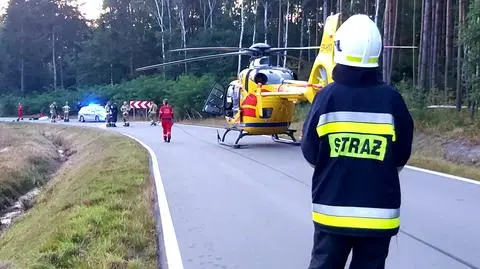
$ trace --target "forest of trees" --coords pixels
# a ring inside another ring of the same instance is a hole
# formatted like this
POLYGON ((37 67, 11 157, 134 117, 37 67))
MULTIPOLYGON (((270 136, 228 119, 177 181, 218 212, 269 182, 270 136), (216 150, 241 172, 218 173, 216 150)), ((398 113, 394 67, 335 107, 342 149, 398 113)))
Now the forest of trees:
MULTIPOLYGON (((416 49, 384 49, 382 65, 383 76, 386 81, 399 85, 423 106, 427 104, 453 104, 459 109, 466 105, 473 113, 480 98, 479 64, 480 60, 480 0, 242 0, 231 1, 209 0, 103 0, 103 15, 97 20, 89 21, 82 17, 74 0, 10 0, 7 10, 0 20, 0 99, 16 101, 43 95, 91 91, 110 87, 108 99, 115 95, 114 87, 146 74, 158 76, 158 87, 169 87, 164 82, 177 80, 188 75, 191 82, 179 95, 192 88, 193 98, 184 98, 185 102, 198 102, 208 93, 206 89, 198 89, 208 84, 205 80, 225 82, 233 78, 239 67, 245 67, 249 62, 244 57, 240 65, 237 57, 169 66, 156 71, 139 73, 134 70, 142 66, 199 55, 199 53, 169 53, 170 49, 201 46, 248 46, 256 42, 266 42, 273 46, 318 46, 321 39, 323 22, 329 14, 340 12, 343 21, 351 15, 358 13, 368 14, 377 24, 383 35, 384 45, 418 46, 416 49)), ((314 50, 289 52, 285 57, 277 59, 278 64, 287 66, 297 71, 300 79, 307 77, 316 55, 314 50)), ((175 97, 175 87, 161 91, 175 97)), ((129 97, 147 98, 136 92, 129 97)), ((197 105, 181 103, 182 108, 197 105)))

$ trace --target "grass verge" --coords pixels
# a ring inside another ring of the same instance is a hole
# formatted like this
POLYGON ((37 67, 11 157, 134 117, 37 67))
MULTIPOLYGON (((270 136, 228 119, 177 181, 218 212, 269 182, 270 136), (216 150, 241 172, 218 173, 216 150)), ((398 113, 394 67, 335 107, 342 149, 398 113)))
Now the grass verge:
MULTIPOLYGON (((49 135, 54 133, 70 143, 70 149, 74 152, 55 174, 50 182, 45 186, 34 207, 5 233, 0 238, 0 264, 11 264, 11 268, 95 268, 99 269, 124 268, 157 268, 154 221, 151 204, 152 200, 152 192, 149 169, 148 154, 141 146, 127 138, 117 134, 80 128, 30 125, 28 128, 34 128, 49 135)), ((9 126, 0 125, 2 131, 9 126)))
MULTIPOLYGON (((479 115, 474 121, 470 120, 467 112, 458 113, 451 109, 432 109, 428 110, 413 110, 412 113, 415 123, 415 132, 413 144, 412 155, 408 164, 414 166, 422 168, 446 173, 478 180, 480 180, 480 122, 479 115)), ((308 112, 308 106, 303 105, 297 107, 296 121, 292 123, 291 128, 298 130, 296 137, 300 139, 303 122, 308 112)), ((197 120, 183 121, 184 124, 194 124, 221 128, 225 126, 225 120, 222 118, 209 118, 202 120, 197 120)))

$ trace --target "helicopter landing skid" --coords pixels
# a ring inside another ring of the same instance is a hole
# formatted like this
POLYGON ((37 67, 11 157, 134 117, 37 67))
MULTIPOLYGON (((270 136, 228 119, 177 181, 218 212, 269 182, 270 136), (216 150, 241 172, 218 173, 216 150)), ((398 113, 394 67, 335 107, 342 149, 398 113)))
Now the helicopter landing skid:
POLYGON ((227 128, 225 132, 223 134, 221 138, 217 129, 217 140, 220 145, 228 146, 234 148, 240 148, 240 146, 238 143, 242 137, 249 135, 248 134, 242 130, 227 128), (231 131, 235 131, 239 132, 239 134, 234 144, 230 144, 225 142, 226 135, 231 131))
POLYGON ((298 146, 302 144, 295 139, 294 134, 297 131, 295 130, 287 130, 287 131, 283 133, 291 138, 291 140, 284 139, 280 138, 278 134, 276 134, 272 135, 272 140, 278 143, 288 144, 298 146))

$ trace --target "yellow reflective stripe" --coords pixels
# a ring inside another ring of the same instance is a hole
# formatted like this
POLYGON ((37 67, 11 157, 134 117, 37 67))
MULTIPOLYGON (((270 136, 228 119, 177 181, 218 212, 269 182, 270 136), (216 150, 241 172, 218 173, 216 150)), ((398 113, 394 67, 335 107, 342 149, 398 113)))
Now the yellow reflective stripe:
MULTIPOLYGON (((362 57, 350 56, 346 56, 346 60, 348 61, 355 62, 359 63, 362 62, 362 57)), ((368 59, 368 63, 378 63, 379 58, 377 57, 371 57, 368 59)))
POLYGON ((375 229, 383 230, 390 229, 394 229, 400 227, 400 218, 386 219, 363 218, 351 217, 343 217, 331 216, 313 212, 312 215, 314 221, 320 224, 328 226, 343 228, 352 228, 375 229))
POLYGON ((344 156, 356 158, 371 159, 383 161, 386 153, 387 139, 384 137, 376 135, 357 134, 347 133, 335 133, 328 136, 330 147, 330 157, 335 157, 344 156))
POLYGON ((320 137, 328 134, 335 133, 362 133, 366 134, 387 135, 393 135, 392 140, 395 141, 395 133, 394 126, 390 124, 382 124, 350 122, 331 122, 333 123, 328 123, 317 127, 316 129, 317 133, 320 137))
POLYGON ((248 105, 242 105, 241 108, 245 108, 256 109, 256 106, 248 105))

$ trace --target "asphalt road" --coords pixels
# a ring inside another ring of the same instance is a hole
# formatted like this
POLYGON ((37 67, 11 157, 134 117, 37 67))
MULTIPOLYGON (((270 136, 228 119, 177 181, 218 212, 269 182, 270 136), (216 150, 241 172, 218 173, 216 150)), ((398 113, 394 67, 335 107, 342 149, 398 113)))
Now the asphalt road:
MULTIPOLYGON (((249 147, 238 149, 227 148, 216 143, 216 129, 175 124, 173 130, 173 135, 171 144, 163 143, 160 126, 153 127, 145 123, 132 123, 130 128, 120 127, 108 129, 132 135, 151 147, 158 157, 160 172, 163 180, 183 262, 185 269, 210 268, 249 268, 307 269, 312 245, 313 225, 311 220, 310 183, 313 170, 303 159, 299 147, 274 143, 271 139, 264 137, 246 137, 241 141, 249 147)), ((401 231, 397 237, 393 237, 386 268, 397 269, 423 268, 448 269, 480 268, 480 215, 478 211, 480 203, 480 185, 405 168, 401 173, 402 195, 401 231)), ((105 128, 103 124, 93 123, 84 125, 105 128)), ((78 125, 76 121, 67 124, 78 125)), ((230 141, 235 139, 232 133, 230 141)))

